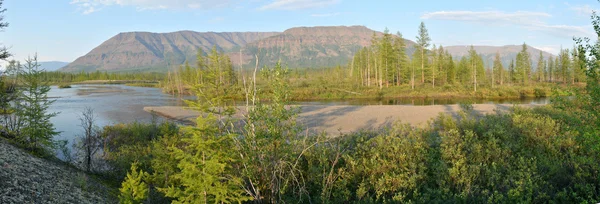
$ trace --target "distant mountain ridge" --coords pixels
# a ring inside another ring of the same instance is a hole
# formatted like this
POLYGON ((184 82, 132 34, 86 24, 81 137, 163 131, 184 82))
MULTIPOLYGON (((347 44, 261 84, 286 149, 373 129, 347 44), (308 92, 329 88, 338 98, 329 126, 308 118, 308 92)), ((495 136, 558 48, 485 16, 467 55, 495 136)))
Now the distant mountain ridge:
MULTIPOLYGON (((244 48, 246 56, 243 60, 245 64, 251 63, 255 54, 259 55, 260 64, 274 64, 279 60, 291 67, 330 67, 338 65, 346 65, 347 63, 360 48, 371 45, 371 40, 374 33, 378 36, 383 36, 382 32, 375 31, 363 26, 319 26, 315 27, 298 27, 289 29, 280 34, 276 35, 250 43, 244 48)), ((405 39, 409 54, 412 53, 414 42, 405 39)), ((235 56, 231 59, 238 59, 235 56)))
MULTIPOLYGON (((479 45, 477 46, 473 46, 477 53, 482 56, 485 65, 491 67, 493 63, 496 53, 499 53, 501 61, 504 67, 507 68, 511 62, 522 49, 522 45, 516 45, 494 46, 483 46, 479 45)), ((541 51, 544 58, 546 60, 551 56, 555 56, 552 54, 538 49, 527 45, 527 50, 530 56, 532 63, 532 67, 536 68, 538 63, 540 52, 541 51)), ((455 59, 459 59, 463 56, 468 55, 468 51, 470 50, 470 45, 460 45, 456 46, 448 46, 443 49, 448 50, 455 59)))
POLYGON ((42 61, 37 63, 40 65, 40 69, 42 69, 46 71, 55 71, 69 64, 69 62, 55 61, 42 61))
MULTIPOLYGON (((228 53, 234 65, 242 64, 246 67, 254 67, 256 55, 259 59, 259 64, 270 66, 279 61, 292 68, 309 67, 329 67, 339 65, 346 65, 360 48, 371 45, 371 39, 373 35, 382 36, 382 32, 375 31, 363 26, 318 26, 316 27, 297 27, 288 29, 283 32, 204 32, 182 31, 167 33, 133 32, 120 33, 106 41, 86 54, 59 70, 69 72, 88 71, 166 71, 169 67, 173 67, 183 64, 187 61, 191 64, 195 63, 196 55, 199 49, 207 52, 215 45, 218 50, 228 53)), ((521 45, 515 46, 474 46, 478 53, 482 55, 486 64, 490 66, 497 51, 501 54, 503 63, 507 66, 510 61, 521 49, 521 45)), ((445 46, 444 49, 448 50, 454 57, 459 58, 467 53, 469 46, 445 46)), ((410 58, 414 50, 415 42, 405 39, 407 53, 410 58)), ((540 50, 529 46, 529 51, 533 61, 536 65, 540 50)), ((546 58, 550 53, 544 52, 546 58)))
POLYGON ((186 61, 194 61, 198 50, 209 51, 214 45, 221 51, 227 52, 237 48, 238 49, 248 43, 277 34, 276 32, 204 32, 181 31, 169 33, 131 32, 121 33, 111 38, 92 50, 87 54, 77 59, 73 62, 61 69, 61 71, 71 72, 76 71, 93 71, 100 70, 111 71, 134 70, 151 70, 163 68, 173 65, 178 65, 182 64, 186 61))

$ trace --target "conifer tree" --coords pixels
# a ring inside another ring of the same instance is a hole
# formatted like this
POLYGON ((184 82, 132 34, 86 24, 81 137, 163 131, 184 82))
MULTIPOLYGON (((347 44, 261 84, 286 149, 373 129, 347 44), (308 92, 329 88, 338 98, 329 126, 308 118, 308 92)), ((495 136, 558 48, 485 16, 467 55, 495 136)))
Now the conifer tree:
POLYGON ((407 70, 407 69, 409 65, 409 60, 407 55, 406 54, 406 47, 403 36, 400 32, 397 32, 397 36, 394 41, 394 47, 396 56, 397 54, 396 67, 396 84, 399 86, 404 80, 403 71, 407 70))
POLYGON ((540 82, 544 81, 544 77, 545 67, 546 67, 545 62, 542 51, 541 50, 539 56, 538 60, 538 64, 536 70, 537 74, 537 81, 540 82))
POLYGON ((511 84, 516 82, 515 73, 515 64, 514 59, 512 60, 511 61, 509 65, 509 80, 511 84))
POLYGON ((493 66, 493 71, 494 75, 493 77, 497 80, 493 80, 492 84, 497 82, 501 85, 503 85, 504 69, 500 58, 500 54, 501 53, 497 52, 494 59, 493 66))
POLYGON ((138 164, 139 163, 135 162, 131 164, 131 168, 122 184, 120 190, 119 199, 120 203, 125 204, 135 204, 142 203, 144 199, 146 199, 148 195, 148 186, 144 181, 145 173, 140 169, 138 173, 138 164))
POLYGON ((522 50, 518 53, 516 59, 515 76, 514 76, 516 80, 520 83, 524 84, 528 84, 530 76, 531 70, 531 59, 528 52, 527 51, 527 45, 524 43, 522 46, 522 50))
POLYGON ((545 78, 547 82, 552 82, 553 80, 553 74, 555 65, 554 64, 554 59, 552 55, 547 59, 546 67, 547 65, 546 72, 546 76, 545 78))
POLYGON ((50 90, 50 87, 48 83, 42 81, 42 76, 43 70, 41 70, 37 60, 37 55, 32 58, 28 58, 24 66, 24 70, 21 76, 22 89, 20 92, 21 96, 19 96, 17 114, 24 122, 21 135, 19 140, 34 150, 49 149, 54 149, 53 138, 58 133, 49 119, 57 115, 57 113, 47 113, 50 106, 55 100, 49 100, 47 94, 50 90))
POLYGON ((445 52, 445 56, 447 69, 446 74, 447 72, 447 83, 452 84, 455 82, 456 78, 457 69, 454 61, 452 56, 447 49, 445 52))
MULTIPOLYGON (((424 83, 425 75, 424 71, 425 69, 426 55, 427 49, 431 40, 429 36, 428 32, 423 21, 419 26, 418 35, 416 36, 417 40, 417 44, 416 46, 417 50, 420 54, 421 79, 421 83, 424 83)), ((412 89, 414 89, 414 68, 413 66, 412 81, 412 89)))

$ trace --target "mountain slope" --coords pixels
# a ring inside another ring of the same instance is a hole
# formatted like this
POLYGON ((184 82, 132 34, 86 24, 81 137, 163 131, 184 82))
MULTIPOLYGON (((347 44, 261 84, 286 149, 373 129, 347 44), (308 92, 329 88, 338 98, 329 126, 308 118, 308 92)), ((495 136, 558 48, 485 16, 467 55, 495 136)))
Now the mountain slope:
POLYGON ((42 62, 39 62, 40 68, 46 71, 55 71, 69 64, 69 62, 53 61, 46 61, 42 62))
POLYGON ((177 65, 182 64, 187 60, 194 60, 197 50, 201 49, 206 52, 214 46, 223 51, 229 51, 254 41, 277 34, 274 32, 226 32, 222 33, 208 32, 203 33, 190 31, 178 31, 180 32, 166 33, 133 32, 121 33, 111 38, 92 50, 87 54, 79 58, 60 70, 68 72, 79 71, 91 71, 100 70, 113 71, 155 69, 163 69, 170 65, 177 65))
MULTIPOLYGON (((195 63, 197 50, 209 51, 213 46, 228 54, 236 66, 241 63, 247 67, 254 67, 255 61, 255 56, 258 56, 260 66, 271 66, 280 61, 291 68, 322 67, 329 67, 347 64, 355 53, 360 48, 371 45, 373 34, 382 37, 383 33, 375 31, 363 26, 319 26, 317 27, 299 27, 291 28, 280 33, 276 32, 224 32, 226 33, 182 31, 170 33, 129 32, 116 35, 60 70, 68 72, 88 71, 142 71, 146 70, 161 71, 166 71, 168 67, 178 66, 187 61, 191 64, 195 63)), ((505 46, 474 46, 475 50, 482 56, 487 66, 491 66, 496 52, 500 53, 505 68, 521 49, 521 45, 509 45, 505 46)), ((457 59, 467 54, 470 46, 443 46, 457 59)), ((528 47, 534 68, 537 64, 540 50, 532 47, 528 47)), ((415 42, 409 40, 405 40, 408 57, 413 55, 415 42)), ((549 52, 542 52, 545 58, 552 56, 549 52)))
MULTIPOLYGON (((318 27, 298 27, 289 29, 280 34, 250 43, 244 49, 244 64, 254 64, 254 55, 258 54, 261 65, 273 65, 279 60, 291 67, 328 67, 340 65, 345 65, 360 48, 371 45, 371 40, 375 32, 380 37, 383 33, 375 31, 363 26, 320 26, 318 27)), ((410 54, 413 49, 414 42, 406 40, 406 44, 410 54)), ((235 63, 239 63, 238 58, 235 54, 231 56, 235 63)))
MULTIPOLYGON (((485 65, 490 67, 493 66, 493 62, 496 54, 498 51, 503 65, 507 70, 511 60, 516 59, 516 55, 522 50, 522 45, 507 45, 505 46, 473 46, 477 53, 481 55, 484 61, 485 65)), ((448 50, 455 59, 459 59, 463 56, 468 55, 468 51, 470 50, 470 46, 448 46, 443 48, 448 50)), ((540 50, 531 46, 527 46, 528 52, 532 61, 532 67, 535 69, 537 66, 539 58, 540 50)), ((542 51, 543 58, 548 60, 548 57, 553 56, 552 54, 544 51, 542 51)))

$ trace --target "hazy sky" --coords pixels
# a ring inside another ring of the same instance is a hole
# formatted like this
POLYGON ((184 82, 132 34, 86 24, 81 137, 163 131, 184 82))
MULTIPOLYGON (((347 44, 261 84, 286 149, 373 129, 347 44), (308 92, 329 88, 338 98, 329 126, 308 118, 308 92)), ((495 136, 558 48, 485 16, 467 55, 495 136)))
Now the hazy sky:
POLYGON ((573 45, 572 36, 595 36, 589 19, 593 9, 600 8, 600 3, 594 0, 560 1, 547 0, 539 1, 526 0, 476 1, 457 1, 345 0, 5 0, 3 7, 8 9, 4 14, 6 21, 11 25, 0 33, 0 43, 8 47, 18 61, 37 53, 41 61, 72 61, 81 56, 111 37, 121 32, 135 31, 170 32, 182 30, 205 31, 279 31, 298 26, 363 25, 375 30, 382 31, 387 27, 392 32, 400 31, 407 39, 414 40, 420 21, 425 21, 434 45, 500 45, 528 43, 533 46, 556 54, 561 46, 570 49, 573 45))

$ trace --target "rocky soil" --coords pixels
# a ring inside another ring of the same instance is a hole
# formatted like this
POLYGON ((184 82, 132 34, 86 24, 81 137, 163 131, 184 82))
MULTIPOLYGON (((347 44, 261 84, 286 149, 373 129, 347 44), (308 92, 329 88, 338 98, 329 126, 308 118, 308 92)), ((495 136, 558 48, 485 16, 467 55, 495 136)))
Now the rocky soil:
POLYGON ((100 184, 84 173, 80 171, 58 163, 35 157, 21 149, 7 143, 4 139, 0 138, 0 203, 116 203, 115 198, 109 192, 108 188, 100 184))

